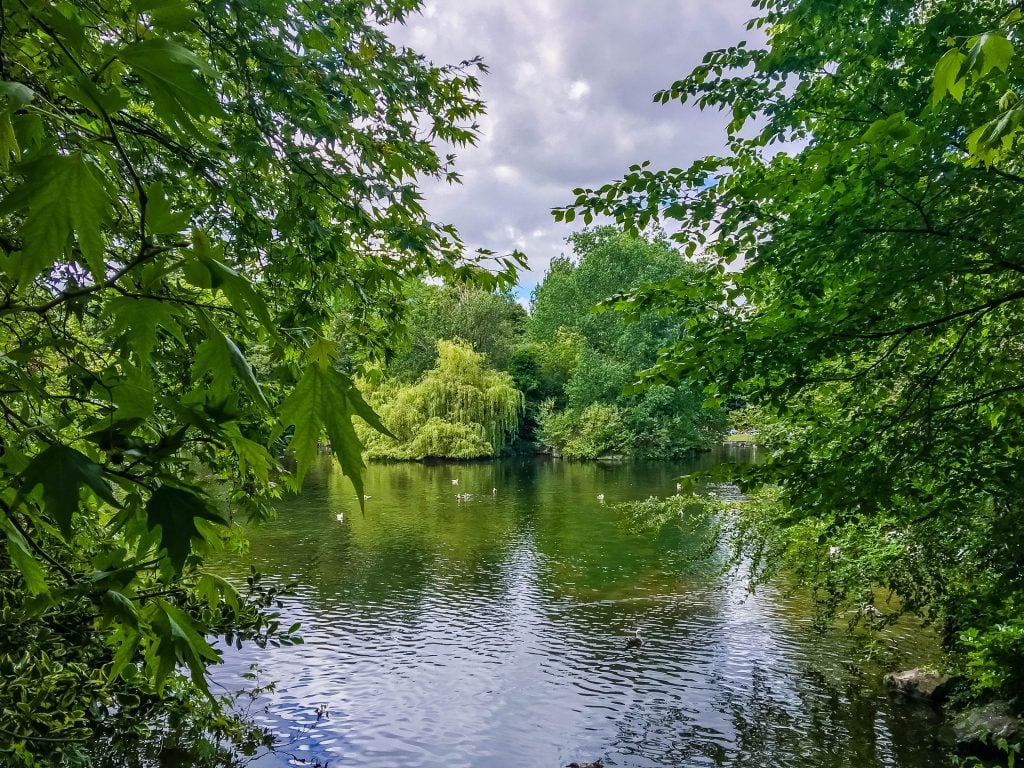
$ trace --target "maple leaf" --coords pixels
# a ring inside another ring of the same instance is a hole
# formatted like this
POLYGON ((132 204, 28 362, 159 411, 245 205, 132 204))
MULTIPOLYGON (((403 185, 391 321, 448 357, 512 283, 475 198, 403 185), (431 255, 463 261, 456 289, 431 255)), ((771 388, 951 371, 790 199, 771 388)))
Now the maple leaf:
POLYGON ((166 548, 168 557, 176 571, 180 573, 191 548, 192 538, 201 536, 195 522, 199 518, 224 525, 224 519, 212 509, 201 496, 186 490, 163 485, 153 493, 146 505, 147 525, 151 531, 160 527, 161 544, 166 548))
POLYGON ((18 210, 26 211, 20 233, 22 249, 14 254, 7 268, 8 273, 23 287, 31 283, 37 274, 64 257, 73 236, 77 237, 79 248, 94 278, 99 281, 106 279, 104 229, 110 220, 111 197, 98 172, 81 152, 65 155, 46 155, 20 168, 26 180, 0 205, 0 216, 18 210))
POLYGON ((365 467, 362 457, 362 447, 352 423, 353 408, 352 385, 347 376, 320 362, 313 362, 307 367, 295 388, 282 405, 280 411, 281 424, 285 427, 295 427, 289 446, 296 459, 296 483, 300 485, 306 473, 315 461, 317 444, 322 434, 326 432, 333 453, 340 463, 343 473, 351 479, 361 503, 363 495, 362 471, 365 467))
POLYGON ((38 485, 43 485, 43 498, 46 511, 54 520, 65 537, 70 538, 72 518, 79 505, 81 487, 85 485, 103 500, 114 506, 119 506, 109 486, 103 477, 102 467, 77 450, 61 445, 51 445, 35 457, 21 474, 21 495, 29 494, 38 485))

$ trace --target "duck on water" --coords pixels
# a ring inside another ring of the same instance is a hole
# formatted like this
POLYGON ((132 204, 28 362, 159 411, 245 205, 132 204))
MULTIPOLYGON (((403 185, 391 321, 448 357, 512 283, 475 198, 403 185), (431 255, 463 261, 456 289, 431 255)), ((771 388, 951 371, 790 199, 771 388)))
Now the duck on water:
POLYGON ((638 649, 642 647, 644 643, 644 639, 641 635, 640 629, 636 628, 634 637, 627 640, 626 645, 626 650, 634 649, 638 649))

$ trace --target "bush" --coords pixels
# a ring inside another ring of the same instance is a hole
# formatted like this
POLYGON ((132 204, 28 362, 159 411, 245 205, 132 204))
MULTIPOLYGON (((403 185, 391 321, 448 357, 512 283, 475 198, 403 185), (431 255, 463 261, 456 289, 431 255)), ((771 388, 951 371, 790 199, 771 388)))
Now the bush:
POLYGON ((591 459, 627 452, 629 447, 628 432, 618 406, 595 403, 581 410, 573 409, 557 412, 550 400, 542 405, 538 420, 540 425, 539 436, 543 444, 556 448, 564 457, 572 459, 591 459))

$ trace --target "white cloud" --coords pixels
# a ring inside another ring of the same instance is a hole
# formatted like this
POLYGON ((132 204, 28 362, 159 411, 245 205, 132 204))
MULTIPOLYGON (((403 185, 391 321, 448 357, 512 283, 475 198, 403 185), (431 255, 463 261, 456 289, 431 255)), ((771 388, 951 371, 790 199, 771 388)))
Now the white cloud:
POLYGON ((724 117, 688 106, 652 104, 652 95, 696 66, 706 51, 751 38, 743 23, 755 14, 747 0, 645 0, 641 3, 623 3, 610 0, 520 0, 514 4, 495 0, 429 0, 421 15, 410 17, 407 27, 392 29, 392 35, 441 64, 481 55, 490 68, 481 92, 489 111, 481 121, 482 139, 477 146, 460 150, 457 168, 464 176, 463 186, 425 185, 427 207, 437 219, 455 224, 467 245, 505 252, 517 247, 526 252, 531 264, 522 277, 524 297, 545 271, 550 260, 564 250, 564 239, 573 228, 553 222, 549 209, 570 202, 573 187, 599 185, 620 176, 633 163, 650 159, 655 167, 677 167, 723 148, 724 117))
POLYGON ((570 87, 568 97, 574 101, 578 101, 587 95, 590 91, 590 86, 585 80, 577 80, 572 83, 570 87))
POLYGON ((495 166, 493 173, 495 177, 500 181, 507 182, 515 182, 519 177, 519 173, 517 169, 509 165, 502 164, 495 166))

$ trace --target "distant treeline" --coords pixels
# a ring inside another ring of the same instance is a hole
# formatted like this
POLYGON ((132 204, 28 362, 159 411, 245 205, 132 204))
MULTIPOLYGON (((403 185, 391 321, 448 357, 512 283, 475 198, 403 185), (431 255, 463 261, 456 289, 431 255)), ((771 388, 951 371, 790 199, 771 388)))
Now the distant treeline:
POLYGON ((417 459, 430 457, 471 458, 540 450, 575 459, 592 459, 610 455, 662 459, 676 458, 720 440, 726 421, 722 410, 702 408, 702 393, 691 384, 655 384, 632 391, 638 372, 653 366, 660 351, 681 339, 685 317, 648 314, 628 321, 618 312, 602 310, 605 301, 646 283, 699 279, 699 270, 664 240, 637 238, 608 227, 584 231, 569 238, 573 254, 555 259, 541 284, 533 292, 529 313, 512 294, 418 282, 408 289, 407 337, 384 368, 360 383, 393 438, 366 428, 359 430, 370 458, 417 459))

